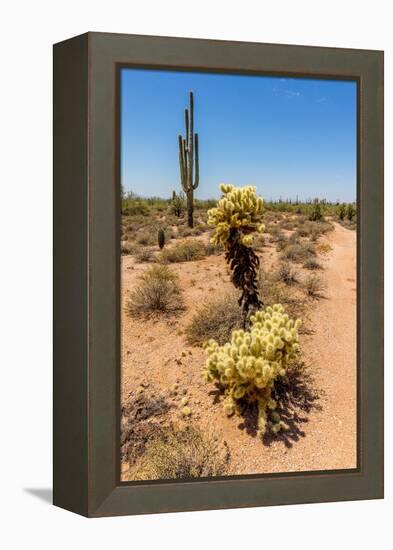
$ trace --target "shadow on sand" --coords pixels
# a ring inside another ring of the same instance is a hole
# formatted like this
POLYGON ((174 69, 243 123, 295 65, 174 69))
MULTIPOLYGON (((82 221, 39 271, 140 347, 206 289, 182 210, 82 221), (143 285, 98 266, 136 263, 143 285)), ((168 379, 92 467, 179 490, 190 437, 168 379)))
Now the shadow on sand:
MULTIPOLYGON (((304 363, 300 362, 294 364, 289 367, 286 377, 277 381, 272 395, 277 404, 275 411, 280 417, 281 421, 285 423, 286 427, 280 430, 277 434, 267 431, 261 438, 262 443, 266 446, 270 446, 273 442, 282 442, 287 448, 291 448, 295 442, 306 435, 303 429, 304 425, 308 422, 308 416, 311 411, 316 410, 321 410, 322 406, 318 402, 322 393, 315 388, 314 379, 309 370, 310 370, 304 363)), ((245 405, 242 416, 242 421, 238 426, 241 430, 245 430, 251 437, 258 437, 257 419, 258 421, 258 409, 256 404, 245 405)))

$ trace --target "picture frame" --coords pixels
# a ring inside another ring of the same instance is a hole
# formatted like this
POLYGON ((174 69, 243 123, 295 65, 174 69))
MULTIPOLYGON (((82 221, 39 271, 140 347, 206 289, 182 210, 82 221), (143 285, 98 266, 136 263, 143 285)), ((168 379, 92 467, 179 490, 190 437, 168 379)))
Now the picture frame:
POLYGON ((89 32, 54 45, 54 280, 53 497, 55 505, 88 517, 124 515, 383 498, 383 51, 251 43, 89 32), (120 273, 119 217, 120 185, 119 139, 119 71, 126 67, 222 73, 271 75, 357 80, 357 205, 359 214, 357 224, 357 411, 358 465, 357 469, 253 475, 182 481, 149 481, 130 484, 120 482, 119 440, 120 436, 120 302, 119 295, 120 273))

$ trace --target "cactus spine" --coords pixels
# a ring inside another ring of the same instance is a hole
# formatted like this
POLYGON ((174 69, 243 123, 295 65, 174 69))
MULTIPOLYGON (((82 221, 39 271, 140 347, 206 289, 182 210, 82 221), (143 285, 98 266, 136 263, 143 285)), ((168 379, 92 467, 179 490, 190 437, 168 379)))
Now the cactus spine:
POLYGON ((165 233, 163 229, 159 229, 158 232, 158 244, 160 249, 163 249, 165 244, 165 233))
POLYGON ((194 190, 198 187, 199 181, 199 159, 198 134, 194 132, 194 106, 193 93, 191 90, 190 95, 190 112, 186 107, 185 112, 185 119, 186 135, 184 139, 182 135, 178 135, 179 147, 179 159, 181 184, 187 199, 187 207, 188 227, 193 228, 193 200, 194 190))

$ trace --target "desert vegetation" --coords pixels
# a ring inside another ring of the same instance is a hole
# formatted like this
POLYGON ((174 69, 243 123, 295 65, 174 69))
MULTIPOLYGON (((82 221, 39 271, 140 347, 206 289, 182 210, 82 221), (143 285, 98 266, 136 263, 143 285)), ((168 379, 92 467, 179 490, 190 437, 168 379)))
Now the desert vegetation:
MULTIPOLYGON (((323 429, 332 443, 339 427, 331 420, 338 416, 348 439, 354 418, 336 410, 340 399, 338 390, 330 386, 332 356, 340 367, 347 358, 337 348, 329 349, 347 334, 340 323, 331 342, 326 341, 325 331, 330 329, 332 309, 348 299, 337 286, 335 262, 342 262, 340 242, 350 243, 352 254, 355 248, 356 209, 354 205, 333 204, 323 200, 264 202, 253 187, 222 186, 220 200, 201 200, 192 196, 192 224, 186 189, 182 185, 167 198, 144 198, 133 193, 123 193, 121 206, 122 322, 122 420, 121 439, 122 479, 130 480, 188 478, 303 469, 325 469, 336 463, 328 453, 317 453, 319 435, 323 429)), ((356 284, 351 270, 340 278, 347 294, 356 284)), ((352 463, 355 448, 351 446, 347 456, 337 461, 337 468, 352 463)), ((199 154, 194 136, 194 163, 199 154)), ((187 148, 187 135, 180 144, 187 148)), ((191 129, 189 121, 188 143, 191 129)))

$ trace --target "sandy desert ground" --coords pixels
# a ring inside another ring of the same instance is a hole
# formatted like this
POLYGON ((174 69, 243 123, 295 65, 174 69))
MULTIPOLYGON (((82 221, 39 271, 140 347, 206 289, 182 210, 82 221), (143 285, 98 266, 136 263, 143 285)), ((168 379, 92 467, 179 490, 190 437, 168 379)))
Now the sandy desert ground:
MULTIPOLYGON (((121 364, 121 397, 123 405, 135 395, 136 388, 164 398, 170 403, 170 409, 161 423, 170 419, 180 424, 195 423, 204 430, 213 431, 219 440, 225 441, 231 455, 228 475, 281 472, 356 468, 356 233, 333 220, 334 229, 321 236, 318 242, 318 260, 324 269, 318 272, 326 288, 318 299, 305 299, 305 330, 300 334, 301 357, 309 367, 318 396, 316 404, 293 418, 288 432, 263 441, 241 417, 226 417, 212 385, 206 384, 201 376, 201 369, 205 361, 205 351, 200 347, 188 345, 185 336, 185 330, 196 310, 232 288, 224 255, 212 255, 196 261, 170 264, 170 268, 179 276, 179 282, 184 294, 185 310, 179 315, 169 318, 143 319, 133 318, 125 312, 130 291, 137 287, 139 276, 152 264, 138 263, 132 255, 122 255, 121 266, 122 293, 121 364), (185 395, 188 399, 193 416, 185 421, 180 414, 180 401, 185 395), (173 396, 174 383, 179 387, 173 396)), ((258 253, 263 267, 268 272, 274 271, 279 261, 276 245, 268 240, 258 253)), ((132 469, 126 460, 122 462, 122 481, 132 480, 132 469)), ((307 270, 297 265, 296 269, 300 280, 307 276, 307 270)), ((209 235, 205 233, 198 238, 206 243, 209 235)), ((179 239, 169 243, 169 247, 179 243, 179 239)), ((285 231, 286 237, 290 236, 291 231, 285 231)))

